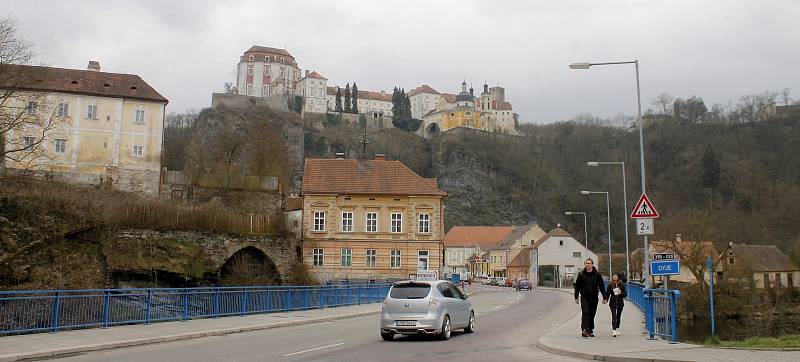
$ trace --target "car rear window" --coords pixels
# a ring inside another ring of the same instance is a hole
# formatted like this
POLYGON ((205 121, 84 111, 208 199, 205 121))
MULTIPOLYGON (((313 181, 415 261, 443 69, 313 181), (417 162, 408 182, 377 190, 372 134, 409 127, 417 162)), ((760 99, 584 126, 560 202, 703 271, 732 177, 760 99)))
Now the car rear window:
POLYGON ((431 289, 430 284, 422 283, 406 283, 404 284, 398 284, 392 287, 390 293, 390 297, 396 299, 421 299, 427 297, 431 289))

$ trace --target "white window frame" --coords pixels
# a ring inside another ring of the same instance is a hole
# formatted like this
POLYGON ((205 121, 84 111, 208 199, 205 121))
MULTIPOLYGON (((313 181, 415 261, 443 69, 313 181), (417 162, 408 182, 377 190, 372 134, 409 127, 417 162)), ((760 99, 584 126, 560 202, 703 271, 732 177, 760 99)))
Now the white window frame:
POLYGON ((254 61, 254 56, 252 55, 250 55, 248 59, 250 61, 254 61))
POLYGON ((324 264, 324 249, 322 248, 313 248, 312 252, 313 258, 312 262, 312 266, 316 267, 317 266, 323 266, 324 264))
POLYGON ((351 211, 346 211, 341 213, 341 231, 344 232, 352 232, 354 231, 353 224, 353 212, 351 211))
POLYGON ((347 267, 352 267, 352 249, 350 248, 341 248, 340 253, 341 258, 340 262, 340 266, 347 267))
POLYGON ((402 233, 402 224, 403 214, 401 213, 391 213, 391 229, 390 229, 392 233, 402 233))
POLYGON ((132 148, 132 156, 135 157, 143 157, 144 153, 144 146, 142 145, 133 145, 132 148), (138 149, 138 153, 137 151, 138 149))
POLYGON ((31 115, 36 115, 38 110, 38 103, 35 101, 28 101, 25 108, 26 114, 31 115))
POLYGON ((313 214, 313 231, 321 232, 326 230, 325 223, 326 225, 326 212, 324 211, 314 211, 313 214))
POLYGON ((87 107, 87 114, 86 118, 90 120, 98 120, 97 109, 98 108, 96 104, 89 104, 87 107))
POLYGON ((377 249, 366 249, 365 254, 365 266, 368 267, 374 268, 377 264, 377 249))
POLYGON ((144 109, 136 109, 135 112, 134 123, 139 124, 144 124, 145 122, 145 114, 146 114, 144 109), (140 117, 141 115, 141 119, 140 117))
POLYGON ((64 154, 66 151, 66 144, 67 140, 65 139, 55 139, 54 142, 54 152, 58 154, 64 154))
POLYGON ((430 224, 431 214, 429 213, 422 213, 418 214, 418 232, 421 233, 425 234, 429 234, 431 233, 430 224))
POLYGON ((252 96, 253 89, 253 85, 251 84, 246 84, 246 95, 251 96, 252 96))
POLYGON ((249 76, 253 76, 254 74, 254 66, 250 65, 249 65, 247 69, 247 75, 249 76))
POLYGON ((378 213, 376 212, 367 212, 365 218, 366 232, 377 232, 378 230, 378 213), (374 218, 370 219, 371 216, 374 216, 374 218))
POLYGON ((390 268, 397 269, 401 268, 402 264, 401 257, 401 250, 399 249, 392 249, 390 252, 390 268))
POLYGON ((35 142, 35 138, 34 137, 26 136, 24 137, 23 138, 23 145, 25 150, 29 150, 33 148, 35 142))
POLYGON ((59 117, 67 117, 68 115, 69 103, 65 101, 59 101, 57 105, 57 109, 56 116, 59 117))
POLYGON ((418 250, 418 264, 417 269, 420 271, 425 271, 430 270, 430 263, 429 265, 430 257, 430 252, 427 250, 418 250), (424 263, 425 269, 420 269, 420 265, 424 260, 424 263))

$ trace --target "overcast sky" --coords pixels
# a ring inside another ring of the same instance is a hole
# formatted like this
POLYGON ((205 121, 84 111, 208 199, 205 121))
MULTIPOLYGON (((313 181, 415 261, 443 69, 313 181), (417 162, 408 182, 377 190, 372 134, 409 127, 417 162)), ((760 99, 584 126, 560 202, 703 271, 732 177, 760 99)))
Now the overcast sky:
POLYGON ((210 106, 211 92, 222 91, 224 82, 233 82, 239 55, 253 44, 287 48, 302 68, 319 71, 334 85, 356 81, 362 90, 390 90, 396 85, 408 89, 427 83, 440 92, 458 92, 463 77, 477 89, 485 82, 506 87, 506 96, 523 122, 552 122, 586 112, 605 117, 636 112, 635 74, 632 66, 594 67, 589 71, 567 69, 570 62, 640 60, 643 106, 646 110, 652 99, 663 91, 677 97, 701 96, 707 104, 735 102, 743 95, 791 88, 794 100, 800 97, 800 1, 598 1, 285 1, 68 1, 0 0, 0 13, 16 19, 19 31, 34 47, 39 61, 53 66, 85 69, 88 60, 99 60, 104 71, 138 74, 170 100, 167 112, 178 112, 210 106))

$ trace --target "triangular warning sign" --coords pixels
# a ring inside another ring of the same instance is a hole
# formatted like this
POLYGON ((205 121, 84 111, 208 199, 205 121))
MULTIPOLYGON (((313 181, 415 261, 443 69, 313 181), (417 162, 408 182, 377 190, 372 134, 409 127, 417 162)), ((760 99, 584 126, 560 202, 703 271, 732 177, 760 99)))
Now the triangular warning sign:
POLYGON ((630 218, 659 218, 660 216, 652 203, 645 194, 642 194, 639 200, 633 210, 630 218))

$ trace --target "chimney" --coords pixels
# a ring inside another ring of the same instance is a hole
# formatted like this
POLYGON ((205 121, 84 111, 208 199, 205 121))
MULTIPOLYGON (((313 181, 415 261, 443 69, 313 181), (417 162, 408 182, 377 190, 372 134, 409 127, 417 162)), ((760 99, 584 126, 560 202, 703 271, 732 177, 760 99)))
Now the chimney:
POLYGON ((306 69, 308 70, 305 70, 305 75, 307 78, 308 74, 309 76, 310 70, 306 69))
POLYGON ((94 71, 100 71, 101 69, 99 61, 96 61, 92 60, 88 62, 87 70, 94 71))
POLYGON ((345 159, 344 153, 342 152, 339 152, 335 153, 335 159, 345 159))
POLYGON ((379 161, 386 161, 385 154, 375 154, 374 156, 374 160, 379 161))
POLYGON ((681 234, 676 234, 675 237, 675 241, 677 242, 681 242, 682 236, 681 234))

